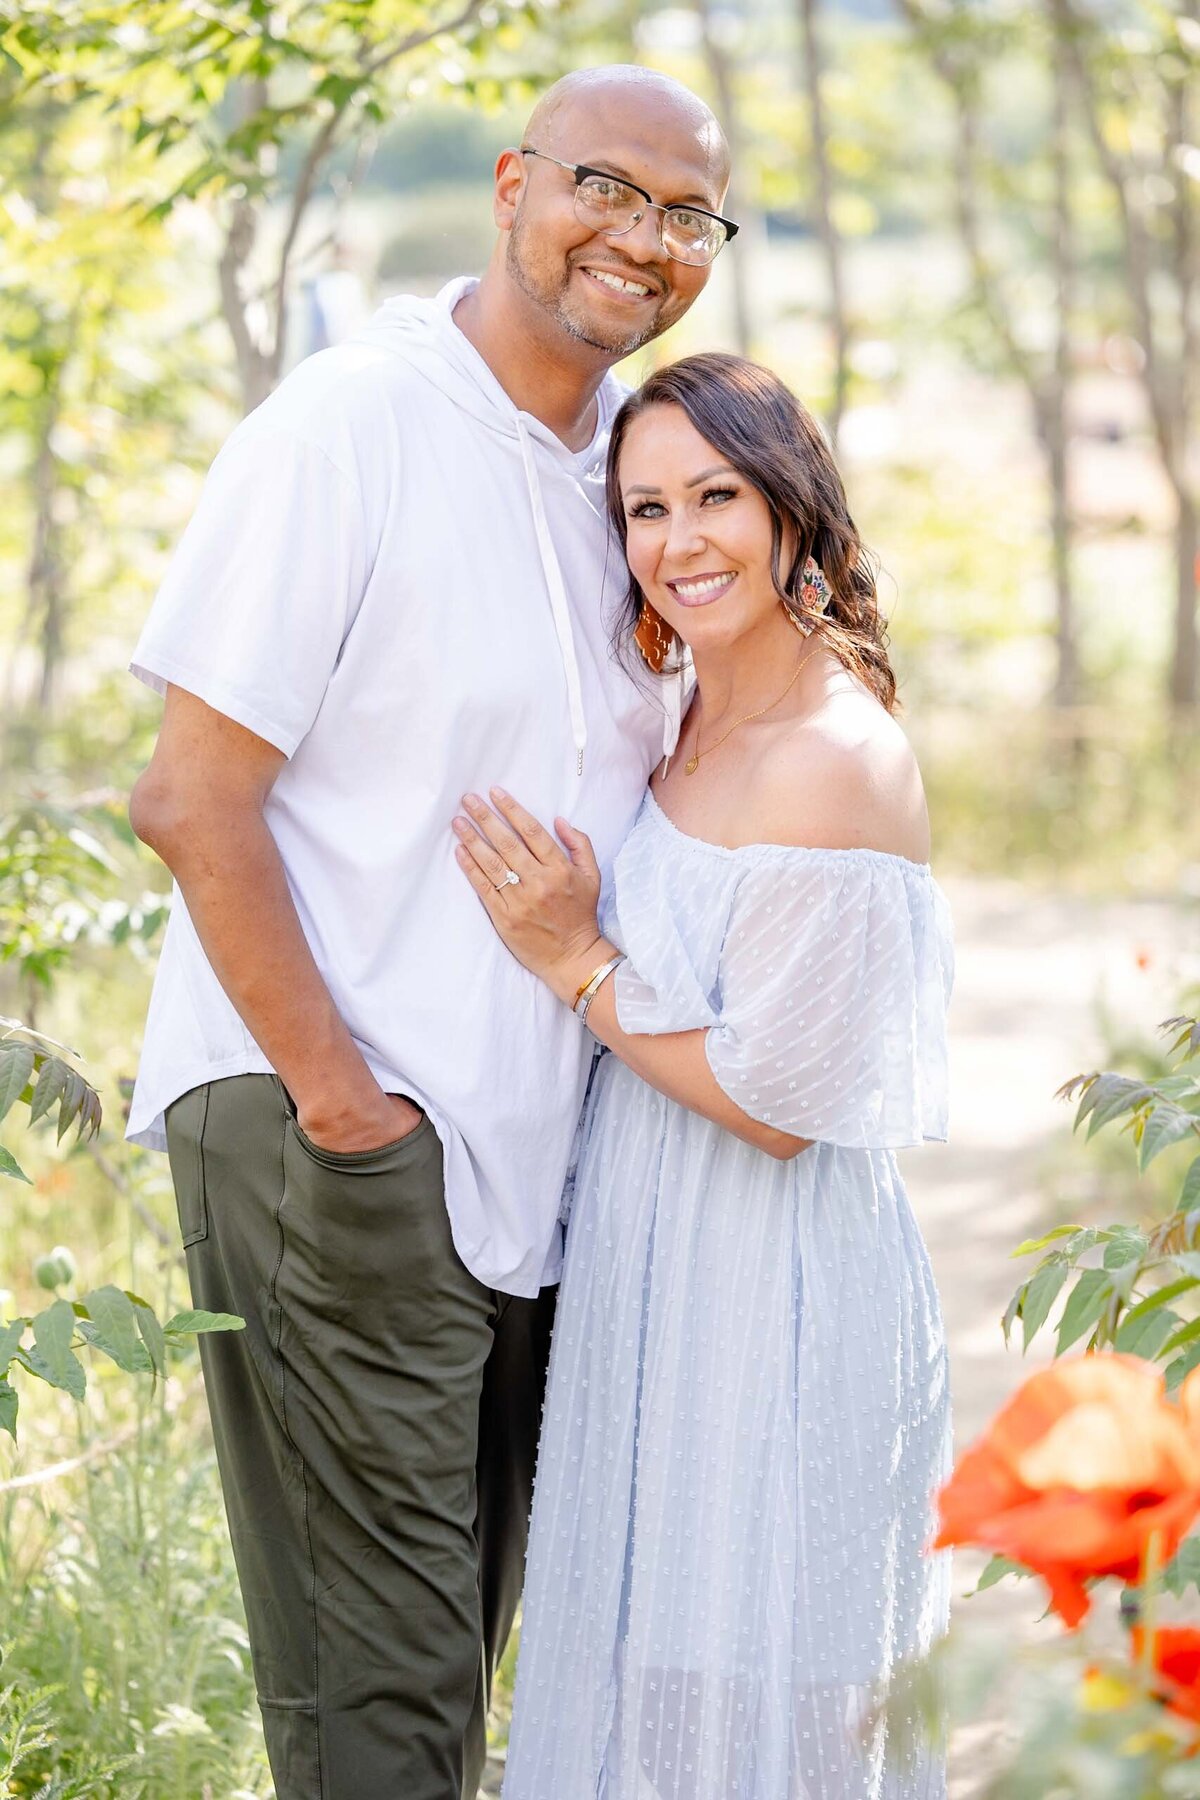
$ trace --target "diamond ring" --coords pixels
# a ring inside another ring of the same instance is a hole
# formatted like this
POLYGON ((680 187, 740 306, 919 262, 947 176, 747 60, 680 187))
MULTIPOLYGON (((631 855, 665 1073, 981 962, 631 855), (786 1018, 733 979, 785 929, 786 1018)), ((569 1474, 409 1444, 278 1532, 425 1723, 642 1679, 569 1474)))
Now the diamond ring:
POLYGON ((503 888, 512 885, 519 885, 521 880, 518 873, 508 868, 502 881, 496 885, 498 891, 503 888))

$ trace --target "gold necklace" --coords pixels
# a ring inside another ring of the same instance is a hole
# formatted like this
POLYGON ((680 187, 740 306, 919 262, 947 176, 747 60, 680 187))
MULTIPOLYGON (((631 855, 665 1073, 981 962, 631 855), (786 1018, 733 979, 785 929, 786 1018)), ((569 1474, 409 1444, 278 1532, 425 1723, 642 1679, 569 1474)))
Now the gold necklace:
POLYGON ((714 743, 705 750, 699 749, 699 730, 697 734, 697 748, 684 766, 685 776, 693 774, 703 756, 709 754, 725 742, 732 733, 742 725, 762 716, 780 704, 794 685, 807 661, 818 646, 820 639, 814 638, 803 651, 796 668, 786 687, 774 701, 737 721, 714 743))

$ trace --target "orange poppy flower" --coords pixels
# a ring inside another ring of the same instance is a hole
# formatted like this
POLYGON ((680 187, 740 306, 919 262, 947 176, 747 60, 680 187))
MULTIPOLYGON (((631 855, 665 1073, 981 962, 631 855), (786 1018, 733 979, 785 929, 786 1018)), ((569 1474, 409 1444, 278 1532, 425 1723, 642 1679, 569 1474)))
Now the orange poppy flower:
POLYGON ((1030 1376, 1009 1400, 980 1439, 966 1451, 939 1496, 940 1528, 934 1547, 973 1544, 1015 1560, 1041 1575, 1050 1589, 1051 1604, 1070 1628, 1076 1627, 1090 1610, 1085 1581, 1104 1575, 1136 1582, 1152 1536, 1160 1561, 1172 1556, 1200 1509, 1200 1369, 1187 1379, 1178 1408, 1166 1400, 1162 1372, 1137 1357, 1105 1352, 1068 1359, 1030 1376))
MULTIPOLYGON (((1160 1680, 1156 1690, 1168 1709, 1200 1725, 1200 1629, 1188 1626, 1168 1627, 1156 1629, 1153 1645, 1153 1667, 1160 1680)), ((1134 1655, 1140 1661, 1146 1636, 1141 1628, 1135 1628, 1132 1634, 1134 1655)))

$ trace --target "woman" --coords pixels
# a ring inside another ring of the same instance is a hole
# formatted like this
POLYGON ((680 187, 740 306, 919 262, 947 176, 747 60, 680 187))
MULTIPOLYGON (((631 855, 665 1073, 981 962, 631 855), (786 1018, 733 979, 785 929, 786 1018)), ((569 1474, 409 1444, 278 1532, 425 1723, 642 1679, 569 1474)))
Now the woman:
POLYGON ((814 422, 772 374, 732 356, 698 356, 654 374, 617 417, 609 458, 609 507, 631 571, 629 627, 650 667, 669 672, 689 649, 697 684, 676 752, 659 767, 605 892, 586 837, 559 819, 556 839, 500 789, 455 821, 459 860, 512 953, 579 1012, 605 1048, 585 1114, 540 1451, 506 1800, 921 1800, 945 1793, 937 1763, 890 1764, 876 1710, 896 1662, 926 1649, 946 1624, 948 1570, 926 1556, 932 1491, 947 1469, 948 1377, 937 1295, 892 1152, 945 1132, 945 1009, 952 959, 948 917, 927 865, 928 825, 916 762, 891 714, 895 691, 870 572, 833 461, 814 422))

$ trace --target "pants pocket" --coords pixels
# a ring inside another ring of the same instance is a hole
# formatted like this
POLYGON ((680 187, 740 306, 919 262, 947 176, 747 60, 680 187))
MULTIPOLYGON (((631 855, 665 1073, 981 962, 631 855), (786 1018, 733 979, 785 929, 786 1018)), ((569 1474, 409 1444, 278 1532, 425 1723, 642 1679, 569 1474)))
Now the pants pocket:
POLYGON ((165 1116, 169 1158, 184 1248, 207 1239, 209 1227, 203 1148, 204 1131, 207 1120, 210 1089, 207 1083, 186 1093, 168 1108, 165 1116))
POLYGON ((290 1131, 307 1159, 330 1172, 368 1172, 385 1163, 391 1166, 401 1153, 417 1148, 433 1130, 432 1122, 424 1111, 416 1126, 401 1137, 364 1151, 340 1152, 316 1144, 307 1136, 299 1125, 294 1101, 278 1077, 274 1077, 285 1111, 290 1131))

